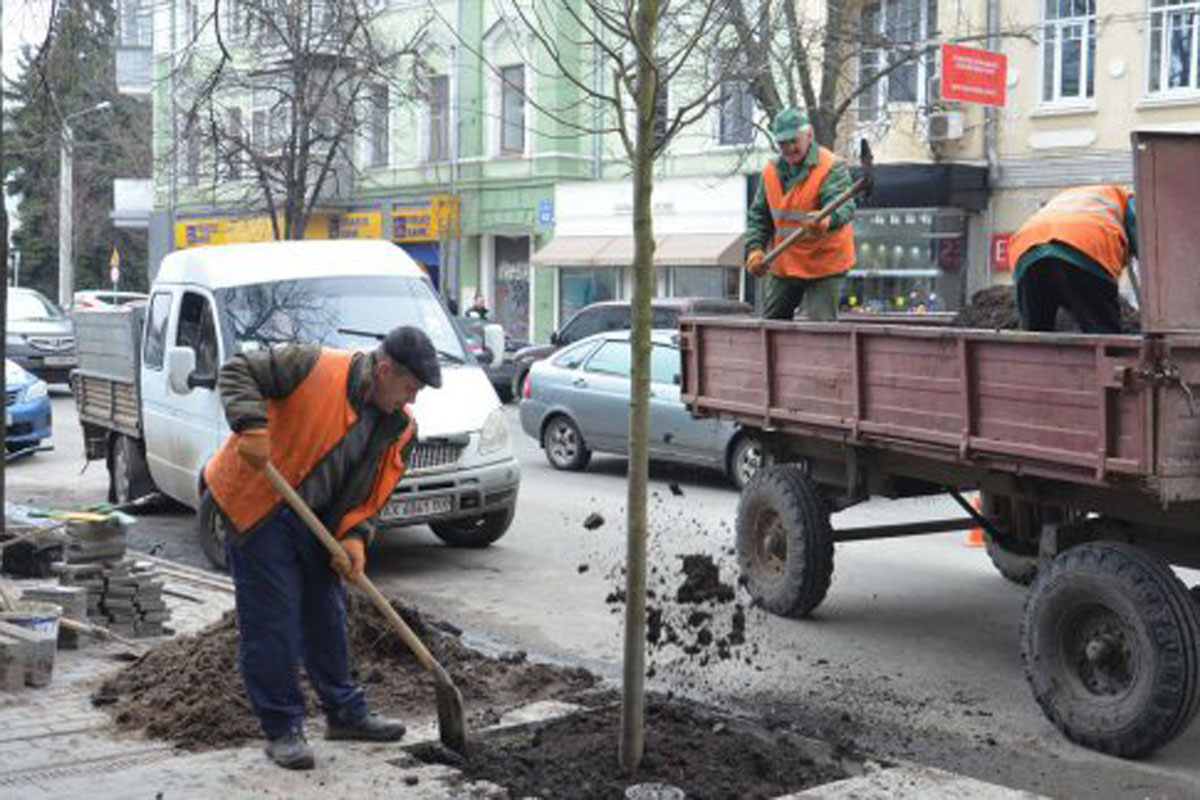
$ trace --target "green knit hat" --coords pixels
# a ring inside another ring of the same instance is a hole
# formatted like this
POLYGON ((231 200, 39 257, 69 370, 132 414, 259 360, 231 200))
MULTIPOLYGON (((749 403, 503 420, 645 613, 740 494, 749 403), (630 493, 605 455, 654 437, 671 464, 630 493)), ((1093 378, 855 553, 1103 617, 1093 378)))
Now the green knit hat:
POLYGON ((807 115, 804 111, 793 107, 788 107, 781 110, 773 120, 770 127, 771 133, 776 142, 789 141, 795 139, 797 135, 811 128, 807 115))

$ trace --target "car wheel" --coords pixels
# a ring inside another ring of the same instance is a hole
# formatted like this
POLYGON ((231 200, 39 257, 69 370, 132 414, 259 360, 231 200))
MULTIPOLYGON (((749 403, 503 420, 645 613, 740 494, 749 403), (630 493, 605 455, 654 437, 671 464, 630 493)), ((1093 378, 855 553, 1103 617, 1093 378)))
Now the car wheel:
POLYGON ((228 571, 228 559, 226 547, 230 531, 210 492, 206 489, 203 493, 197 515, 197 533, 199 545, 213 567, 221 571, 228 571))
POLYGON ((1021 650, 1025 674, 1035 699, 1048 718, 1073 742, 1113 755, 1131 758, 1146 756, 1175 737, 1188 725, 1200 704, 1200 620, 1190 594, 1168 566, 1155 556, 1124 542, 1099 541, 1076 546, 1059 554, 1040 571, 1028 595, 1021 625, 1021 650))
POLYGON ((473 517, 430 523, 430 527, 441 540, 452 547, 473 548, 483 548, 489 546, 506 533, 514 517, 515 508, 511 506, 500 510, 473 517))
POLYGON ((737 489, 743 490, 751 481, 768 463, 768 456, 761 442, 751 435, 747 434, 740 434, 736 440, 730 453, 728 467, 728 475, 737 489))
POLYGON ((112 442, 109 469, 109 501, 120 505, 128 503, 155 491, 154 483, 149 474, 148 467, 140 443, 129 436, 117 434, 112 442))
POLYGON ((741 494, 736 521, 736 547, 742 580, 754 600, 771 613, 791 617, 806 617, 822 602, 830 586, 833 570, 834 544, 828 505, 813 481, 792 466, 772 466, 760 471, 741 494))
POLYGON ((549 462, 556 470, 578 471, 584 469, 590 461, 591 454, 576 423, 564 415, 557 415, 547 422, 543 431, 542 444, 549 462))

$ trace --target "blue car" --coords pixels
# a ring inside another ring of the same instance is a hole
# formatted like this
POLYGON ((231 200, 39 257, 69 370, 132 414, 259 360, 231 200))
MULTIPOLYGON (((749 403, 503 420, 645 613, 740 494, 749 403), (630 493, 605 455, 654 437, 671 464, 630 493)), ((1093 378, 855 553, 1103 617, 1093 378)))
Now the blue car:
POLYGON ((45 439, 52 435, 52 410, 46 382, 38 378, 10 359, 5 360, 6 424, 6 449, 9 454, 37 447, 45 439))

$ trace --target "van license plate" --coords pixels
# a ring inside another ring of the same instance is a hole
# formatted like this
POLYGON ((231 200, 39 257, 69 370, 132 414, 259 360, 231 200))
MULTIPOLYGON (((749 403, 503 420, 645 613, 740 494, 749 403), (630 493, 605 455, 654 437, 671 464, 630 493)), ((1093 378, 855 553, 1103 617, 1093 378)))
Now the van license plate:
POLYGON ((71 356, 44 356, 44 364, 49 367, 60 366, 73 366, 76 362, 75 357, 71 356))
POLYGON ((385 518, 402 518, 447 513, 453 510, 453 498, 449 496, 416 498, 387 502, 381 515, 385 518))

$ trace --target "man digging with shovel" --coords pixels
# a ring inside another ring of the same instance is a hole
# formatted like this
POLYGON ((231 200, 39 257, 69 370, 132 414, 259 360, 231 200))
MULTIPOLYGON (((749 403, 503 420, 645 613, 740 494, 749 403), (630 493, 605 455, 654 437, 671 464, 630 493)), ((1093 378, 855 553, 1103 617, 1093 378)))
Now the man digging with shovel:
POLYGON ((239 662, 250 702, 267 738, 266 754, 277 764, 288 769, 311 769, 315 760, 304 736, 305 701, 299 685, 297 663, 301 658, 328 720, 326 739, 396 741, 405 735, 404 724, 369 712, 364 693, 350 678, 344 586, 338 575, 357 583, 366 567, 365 548, 374 532, 369 521, 389 498, 404 469, 416 437, 416 424, 408 406, 423 387, 442 385, 437 352, 423 330, 403 326, 390 331, 375 351, 363 354, 310 345, 281 345, 233 356, 220 370, 218 384, 231 433, 203 471, 206 484, 232 532, 227 547, 236 593, 236 609, 240 640, 239 662), (327 550, 273 487, 263 470, 272 463, 340 542, 347 558, 331 560, 327 550))

